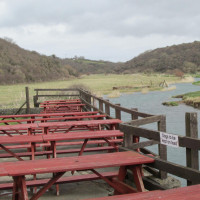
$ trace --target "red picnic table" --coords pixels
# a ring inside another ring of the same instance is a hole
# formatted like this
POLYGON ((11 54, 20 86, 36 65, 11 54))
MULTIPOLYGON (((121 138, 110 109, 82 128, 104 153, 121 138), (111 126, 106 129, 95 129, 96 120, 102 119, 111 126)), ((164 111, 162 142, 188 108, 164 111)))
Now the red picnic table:
POLYGON ((41 117, 33 118, 21 119, 19 116, 19 119, 11 119, 7 120, 9 119, 0 120, 0 123, 2 123, 6 125, 9 125, 9 123, 16 123, 20 124, 25 123, 44 122, 51 121, 68 121, 77 120, 75 121, 86 119, 102 119, 106 117, 108 115, 96 115, 98 114, 92 115, 93 114, 87 115, 87 114, 85 115, 69 116, 65 117, 67 116, 62 117, 64 116, 58 116, 52 117, 51 115, 48 117, 41 117))
POLYGON ((93 131, 75 132, 71 132, 67 134, 50 134, 46 135, 42 134, 36 135, 22 135, 10 137, 6 136, 0 136, 0 145, 1 149, 5 150, 7 153, 0 154, 0 158, 5 158, 14 157, 21 161, 24 160, 20 157, 25 157, 27 156, 34 160, 36 156, 48 155, 49 159, 51 154, 54 159, 58 154, 71 153, 78 153, 79 156, 83 154, 83 152, 97 151, 112 150, 118 151, 117 143, 124 140, 118 138, 119 142, 118 140, 112 138, 123 137, 123 133, 118 130, 104 130, 102 131, 93 131), (56 147, 59 141, 69 141, 61 144, 65 147, 67 143, 68 147, 73 139, 74 144, 74 140, 78 140, 79 142, 75 144, 81 144, 81 148, 63 150, 57 150, 56 147), (30 150, 28 152, 24 152, 16 153, 10 150, 10 146, 4 146, 7 145, 12 145, 15 144, 20 144, 21 148, 27 148, 30 150), (94 147, 86 148, 86 144, 90 144, 88 140, 92 140, 92 144, 99 144, 99 140, 104 141, 109 146, 99 147, 94 147), (36 147, 48 147, 46 150, 38 151, 37 152, 36 147), (23 146, 21 145, 25 143, 30 145, 23 146), (85 140, 81 143, 80 140, 85 140), (35 144, 40 143, 37 145, 35 144))
POLYGON ((122 194, 136 192, 144 192, 145 190, 142 179, 141 168, 142 164, 150 163, 154 162, 154 159, 132 151, 125 152, 120 152, 105 154, 99 154, 82 156, 74 157, 58 158, 38 160, 30 161, 26 161, 10 162, 0 163, 0 176, 12 176, 14 181, 13 190, 13 200, 28 200, 28 195, 25 175, 32 175, 50 173, 54 173, 54 176, 35 194, 31 198, 31 200, 37 199, 49 189, 59 179, 68 171, 85 170, 89 170, 108 183, 112 187, 115 189, 115 194, 122 194), (119 172, 117 178, 107 179, 109 178, 105 177, 99 172, 95 169, 104 168, 108 168, 111 167, 119 167, 119 172), (123 182, 126 175, 127 169, 130 169, 133 173, 134 181, 137 189, 135 189, 127 185, 123 182))
POLYGON ((12 134, 22 134, 20 135, 26 134, 30 135, 32 134, 41 133, 45 134, 52 133, 57 133, 59 132, 66 133, 73 130, 102 130, 105 125, 109 125, 109 129, 111 130, 115 130, 117 125, 122 122, 121 120, 117 119, 108 119, 104 120, 94 120, 76 121, 56 122, 35 123, 24 124, 10 125, 4 125, 0 126, 0 134, 7 134, 8 136, 12 136, 12 134))
POLYGON ((81 100, 79 99, 75 100, 67 101, 52 101, 46 102, 48 101, 42 102, 41 101, 40 106, 45 105, 55 105, 68 104, 81 103, 81 100))
POLYGON ((49 103, 56 103, 59 102, 57 103, 61 102, 59 103, 65 102, 63 103, 68 102, 75 102, 73 101, 77 102, 81 102, 81 100, 79 99, 67 99, 65 100, 50 100, 42 102, 41 104, 44 103, 42 104, 49 103))
POLYGON ((84 104, 79 103, 77 104, 68 104, 52 105, 42 105, 40 106, 44 108, 44 112, 43 110, 44 113, 59 112, 80 112, 82 111, 84 106, 86 105, 84 104))
MULTIPOLYGON (((71 117, 91 115, 96 115, 99 113, 96 111, 92 111, 88 112, 78 112, 62 113, 50 113, 34 114, 29 114, 13 115, 1 115, 0 118, 1 122, 0 123, 5 123, 3 124, 9 125, 8 122, 5 121, 10 120, 18 120, 20 121, 16 121, 16 122, 21 123, 21 122, 20 120, 27 119, 33 120, 39 118, 52 118, 59 117, 57 118, 67 117, 71 117)), ((23 122, 24 122, 23 120, 22 123, 23 122)))
POLYGON ((200 185, 194 185, 192 186, 184 187, 166 190, 158 191, 148 191, 148 192, 132 194, 118 195, 108 197, 92 198, 86 200, 199 200, 200 198, 200 185))

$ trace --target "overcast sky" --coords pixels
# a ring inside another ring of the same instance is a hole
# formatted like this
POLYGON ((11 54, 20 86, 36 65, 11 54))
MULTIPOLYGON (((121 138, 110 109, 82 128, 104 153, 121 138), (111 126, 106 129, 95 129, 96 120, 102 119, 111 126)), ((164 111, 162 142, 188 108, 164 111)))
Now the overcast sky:
POLYGON ((55 54, 56 56, 64 58, 66 57, 83 56, 90 59, 116 61, 127 61, 147 50, 178 44, 200 40, 200 0, 56 0, 0 0, 0 37, 11 37, 20 47, 30 50, 35 50, 42 54, 49 55, 55 54))

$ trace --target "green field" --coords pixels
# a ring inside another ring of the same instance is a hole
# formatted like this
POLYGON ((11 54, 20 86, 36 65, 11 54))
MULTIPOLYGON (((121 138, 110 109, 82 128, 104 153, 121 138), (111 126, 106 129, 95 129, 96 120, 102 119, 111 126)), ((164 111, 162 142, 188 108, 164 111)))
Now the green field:
POLYGON ((142 74, 134 74, 118 75, 110 74, 106 75, 102 74, 100 75, 85 75, 79 78, 67 80, 50 82, 45 82, 26 84, 8 85, 4 85, 0 86, 0 108, 17 108, 21 106, 25 101, 25 87, 28 86, 30 91, 31 107, 32 105, 32 98, 35 94, 34 89, 37 88, 67 88, 76 85, 85 87, 100 96, 103 94, 107 94, 112 93, 114 87, 127 86, 136 87, 132 89, 123 89, 118 92, 127 92, 142 91, 141 87, 150 86, 147 90, 156 90, 160 89, 159 84, 165 80, 168 84, 178 82, 180 82, 180 78, 171 75, 159 74, 148 75, 142 74))

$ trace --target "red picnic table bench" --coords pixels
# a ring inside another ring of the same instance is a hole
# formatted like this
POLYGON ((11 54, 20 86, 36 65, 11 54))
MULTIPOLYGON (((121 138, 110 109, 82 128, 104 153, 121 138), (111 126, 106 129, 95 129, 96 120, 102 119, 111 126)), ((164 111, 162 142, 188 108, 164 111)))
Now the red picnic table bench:
POLYGON ((29 135, 34 134, 41 133, 45 134, 52 133, 57 133, 59 132, 66 133, 70 131, 77 130, 100 130, 104 129, 105 125, 109 126, 110 131, 111 130, 115 130, 118 124, 122 122, 121 120, 117 119, 108 119, 104 120, 94 120, 76 121, 56 122, 35 123, 24 124, 10 125, 4 125, 0 126, 0 134, 7 134, 8 136, 12 136, 12 134, 22 134, 20 135, 27 134, 29 135))
POLYGON ((52 105, 42 105, 40 106, 44 109, 43 112, 45 113, 60 112, 80 112, 82 111, 84 106, 86 105, 84 104, 79 103, 77 104, 68 104, 52 105))
POLYGON ((108 183, 112 187, 115 189, 115 194, 123 194, 137 192, 144 192, 145 190, 142 179, 141 168, 142 164, 145 164, 154 162, 154 159, 132 151, 125 152, 120 152, 105 154, 99 154, 82 156, 61 158, 45 159, 41 160, 9 162, 0 163, 0 176, 12 176, 14 181, 13 188, 13 200, 28 200, 28 195, 25 175, 30 175, 43 174, 50 173, 54 173, 54 176, 35 194, 31 198, 31 200, 36 200, 50 188, 54 184, 68 171, 76 171, 89 170, 108 183), (119 172, 117 178, 110 179, 104 176, 99 172, 95 169, 106 168, 110 167, 119 167, 119 172), (133 172, 133 176, 136 187, 136 189, 131 187, 127 185, 123 182, 126 175, 127 169, 129 169, 133 172))
POLYGON ((123 137, 123 133, 118 130, 104 130, 102 131, 93 131, 75 132, 71 132, 67 134, 50 134, 46 135, 42 134, 36 135, 22 135, 10 137, 6 136, 0 136, 0 145, 1 149, 6 151, 8 153, 0 153, 0 158, 5 158, 14 157, 21 161, 24 160, 20 157, 30 157, 33 161, 35 158, 35 156, 47 155, 49 159, 51 154, 53 158, 57 157, 57 154, 76 153, 80 156, 84 152, 112 150, 118 151, 117 143, 122 142, 124 139, 114 139, 112 138, 123 137), (60 141, 66 141, 59 144, 65 146, 70 146, 71 143, 76 144, 80 144, 81 146, 80 148, 72 149, 74 148, 58 150, 56 148, 60 141), (20 148, 27 148, 28 152, 24 152, 16 153, 10 150, 11 149, 17 148, 16 144, 20 144, 20 148), (99 139, 100 142, 104 141, 109 146, 92 147, 86 148, 87 144, 99 144, 99 139), (35 149, 38 147, 47 147, 46 150, 38 151, 35 149), (74 142, 74 140, 78 140, 78 142, 74 142), (9 146, 14 144, 16 146, 9 146), (29 145, 22 145, 27 144, 29 145))
POLYGON ((86 200, 199 200, 200 198, 200 185, 194 185, 192 186, 184 187, 166 190, 158 191, 148 191, 148 192, 132 194, 118 195, 108 197, 92 198, 86 200))

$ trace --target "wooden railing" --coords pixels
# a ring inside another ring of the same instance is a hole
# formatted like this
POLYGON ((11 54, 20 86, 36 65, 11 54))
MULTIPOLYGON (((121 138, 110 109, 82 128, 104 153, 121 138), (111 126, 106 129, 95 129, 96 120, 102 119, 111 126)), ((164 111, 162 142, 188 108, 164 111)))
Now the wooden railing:
MULTIPOLYGON (((135 123, 136 126, 153 123, 157 123, 158 130, 164 132, 166 131, 166 120, 165 116, 161 115, 154 115, 141 112, 137 111, 137 109, 131 109, 125 108, 120 106, 120 104, 114 104, 108 101, 98 97, 84 90, 80 89, 80 97, 83 102, 87 105, 87 109, 90 110, 97 110, 101 113, 107 114, 109 118, 110 116, 110 110, 112 107, 115 111, 115 118, 121 119, 121 116, 122 112, 129 113, 132 121, 126 123, 128 124, 135 123)), ((166 146, 159 143, 158 142, 159 149, 158 147, 159 151, 158 154, 161 159, 166 160, 167 160, 167 148, 166 146)), ((131 138, 134 137, 130 134, 125 132, 125 137, 124 146, 128 148, 129 148, 131 140, 132 142, 136 138, 131 138)), ((159 176, 163 179, 167 177, 167 173, 161 170, 160 171, 159 176)), ((150 145, 150 143, 143 143, 144 147, 150 145)))
POLYGON ((149 171, 153 172, 155 176, 158 176, 163 179, 167 177, 167 173, 169 173, 185 179, 186 179, 188 185, 200 183, 199 159, 198 154, 200 147, 200 141, 198 138, 197 113, 186 113, 186 136, 182 136, 174 134, 171 134, 178 137, 178 142, 180 147, 186 148, 186 167, 184 166, 167 161, 167 146, 160 143, 160 132, 166 133, 166 117, 163 115, 153 115, 145 113, 140 112, 136 109, 129 109, 122 107, 118 104, 114 104, 108 101, 101 98, 97 97, 89 92, 84 90, 80 89, 80 97, 83 102, 87 105, 87 110, 97 110, 101 113, 105 113, 110 119, 110 110, 112 107, 115 111, 115 118, 121 119, 121 112, 129 113, 131 116, 131 120, 123 123, 119 125, 119 129, 125 134, 123 147, 121 147, 121 150, 135 150, 140 149, 143 153, 150 154, 154 154, 145 148, 145 147, 157 144, 159 147, 158 154, 155 158, 155 163, 150 165, 145 168, 149 171), (145 125, 151 123, 157 123, 157 130, 150 130, 139 126, 145 125), (142 142, 134 142, 134 138, 138 138, 136 137, 140 137, 148 139, 148 141, 142 142), (155 170, 157 168, 159 172, 155 170))
POLYGON ((33 90, 37 93, 35 94, 37 95, 33 96, 34 107, 39 107, 39 101, 38 103, 39 98, 44 97, 63 97, 68 98, 70 97, 79 98, 79 90, 77 89, 71 89, 68 88, 64 89, 35 89, 33 90), (51 91, 56 92, 75 92, 75 94, 38 94, 41 92, 53 92, 51 91))
POLYGON ((148 114, 143 112, 139 112, 136 108, 130 109, 122 107, 118 104, 114 104, 102 98, 98 97, 94 95, 89 92, 82 89, 35 89, 36 93, 34 97, 34 105, 38 104, 38 97, 50 97, 54 96, 57 97, 61 96, 68 97, 72 96, 79 97, 86 106, 85 109, 92 111, 98 111, 103 114, 107 114, 107 118, 116 118, 121 119, 123 112, 130 114, 130 120, 123 123, 119 125, 119 129, 124 132, 124 141, 121 151, 128 150, 139 150, 143 153, 147 154, 147 156, 153 156, 154 154, 155 163, 152 164, 145 167, 145 169, 151 172, 155 176, 157 176, 163 179, 167 177, 167 173, 172 174, 187 180, 188 185, 200 183, 199 159, 198 155, 200 148, 200 140, 198 139, 197 118, 197 113, 186 113, 186 136, 182 136, 171 133, 173 135, 178 137, 179 148, 180 147, 186 148, 186 167, 179 164, 177 164, 167 161, 167 146, 160 143, 160 136, 161 132, 166 134, 166 117, 163 115, 156 115, 148 114), (75 95, 60 95, 38 94, 43 91, 75 91, 78 93, 75 95), (153 123, 157 123, 157 130, 150 130, 141 126, 153 123), (145 148, 153 145, 158 145, 158 155, 145 148), (146 141, 140 141, 136 139, 143 138, 149 139, 146 141), (111 117, 111 109, 115 110, 114 111, 114 116, 111 117))

